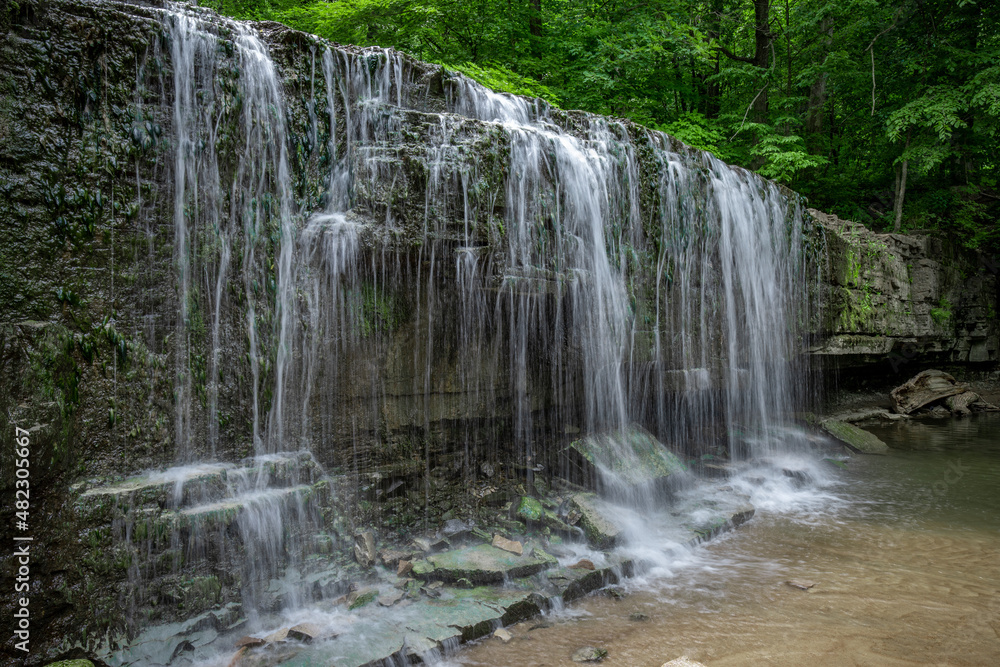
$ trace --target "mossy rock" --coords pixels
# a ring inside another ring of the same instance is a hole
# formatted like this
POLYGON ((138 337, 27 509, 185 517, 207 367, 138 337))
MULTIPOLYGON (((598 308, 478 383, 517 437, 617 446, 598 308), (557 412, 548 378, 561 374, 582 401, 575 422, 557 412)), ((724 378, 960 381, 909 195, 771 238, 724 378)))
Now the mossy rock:
POLYGON ((353 601, 349 604, 348 609, 351 610, 357 609, 363 607, 376 600, 378 596, 378 590, 371 590, 362 593, 353 601))
POLYGON ((423 580, 438 579, 448 582, 466 579, 475 584, 496 583, 506 579, 531 576, 551 566, 551 556, 539 554, 540 549, 530 554, 517 555, 486 544, 452 550, 429 556, 414 563, 413 576, 423 580))
POLYGON ((624 430, 592 434, 571 443, 566 452, 582 474, 584 485, 593 485, 611 492, 642 488, 672 488, 686 472, 685 464, 652 434, 640 427, 634 425, 624 430))
POLYGON ((869 454, 884 454, 888 452, 889 448, 883 441, 873 434, 849 423, 828 419, 822 423, 824 430, 832 436, 857 452, 869 454))
POLYGON ((579 523, 585 534, 589 543, 597 549, 609 549, 617 545, 621 539, 623 530, 601 511, 595 502, 598 498, 593 494, 580 494, 574 495, 571 502, 575 509, 581 513, 579 523))
POLYGON ((544 515, 544 509, 540 501, 534 498, 524 495, 521 499, 516 511, 516 517, 525 522, 536 522, 541 520, 544 515))

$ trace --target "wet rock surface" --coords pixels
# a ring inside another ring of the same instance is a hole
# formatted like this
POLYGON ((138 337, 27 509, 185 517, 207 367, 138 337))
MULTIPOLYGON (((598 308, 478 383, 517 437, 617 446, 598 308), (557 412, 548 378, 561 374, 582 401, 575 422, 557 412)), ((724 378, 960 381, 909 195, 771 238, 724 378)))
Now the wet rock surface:
POLYGON ((570 479, 591 487, 595 486, 607 494, 624 496, 650 490, 668 492, 680 485, 686 469, 684 463, 646 430, 635 424, 621 431, 593 434, 571 442, 566 451, 570 479))
MULTIPOLYGON (((299 665, 334 664, 345 667, 380 664, 383 660, 411 661, 430 652, 454 649, 460 643, 493 634, 505 642, 511 638, 502 627, 533 617, 549 609, 557 597, 562 605, 598 591, 608 590, 645 567, 609 547, 600 551, 589 551, 586 559, 576 555, 584 544, 548 538, 538 532, 522 541, 521 555, 484 543, 470 530, 462 539, 414 561, 412 571, 399 571, 405 551, 387 547, 370 569, 356 571, 357 580, 347 594, 318 596, 308 617, 281 624, 279 616, 272 629, 248 636, 238 606, 223 614, 214 610, 182 623, 149 628, 123 651, 102 653, 99 657, 110 664, 164 666, 185 664, 186 659, 225 652, 237 665, 299 665)), ((675 538, 679 544, 696 544, 747 520, 754 512, 737 496, 728 497, 723 489, 714 501, 696 500, 673 507, 678 517, 675 538), (713 519, 684 520, 688 516, 709 510, 716 515, 713 519)), ((595 494, 584 494, 586 507, 612 533, 620 533, 613 506, 595 494)), ((312 581, 325 580, 323 571, 301 576, 312 581)), ((324 575, 333 580, 342 575, 339 568, 324 575)), ((286 577, 281 586, 296 587, 286 577)), ((122 488, 136 488, 135 482, 126 482, 122 488)), ((587 659, 599 659, 600 648, 587 659)), ((646 621, 645 615, 636 615, 635 622, 646 621)), ((543 505, 560 499, 542 498, 543 505)))
POLYGON ((616 524, 603 513, 595 501, 597 497, 595 494, 585 494, 581 493, 573 496, 570 501, 571 505, 579 512, 579 523, 586 535, 588 542, 596 548, 603 549, 610 548, 618 544, 622 537, 622 528, 616 524))
POLYGON ((533 575, 548 567, 549 561, 535 556, 516 552, 491 545, 479 545, 443 552, 414 563, 413 574, 418 578, 430 580, 437 578, 447 581, 455 581, 464 578, 476 584, 501 582, 506 578, 519 578, 533 575))
POLYGON ((883 454, 889 451, 888 446, 873 434, 852 424, 832 419, 827 419, 822 424, 822 428, 829 434, 855 451, 867 454, 883 454))
POLYGON ((810 352, 821 366, 839 370, 842 380, 853 377, 890 381, 903 379, 919 368, 940 364, 995 369, 1000 347, 1000 322, 996 320, 998 277, 991 258, 954 246, 946 238, 930 235, 877 233, 833 215, 812 209, 808 211, 825 230, 827 257, 822 285, 824 307, 821 322, 813 329, 818 336, 810 352))

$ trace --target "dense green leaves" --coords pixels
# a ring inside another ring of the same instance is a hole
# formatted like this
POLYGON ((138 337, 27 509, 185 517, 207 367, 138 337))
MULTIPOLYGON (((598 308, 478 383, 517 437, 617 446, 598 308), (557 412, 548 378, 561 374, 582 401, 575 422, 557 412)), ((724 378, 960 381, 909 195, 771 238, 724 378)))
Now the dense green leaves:
POLYGON ((391 46, 461 71, 491 87, 509 92, 543 97, 560 106, 625 117, 662 129, 686 142, 785 183, 809 196, 812 204, 878 227, 893 228, 895 201, 905 189, 901 214, 902 229, 933 227, 948 231, 970 246, 999 250, 995 220, 1000 211, 997 177, 1000 116, 1000 12, 991 0, 738 0, 277 0, 210 0, 204 3, 241 18, 272 18, 340 42, 391 46))

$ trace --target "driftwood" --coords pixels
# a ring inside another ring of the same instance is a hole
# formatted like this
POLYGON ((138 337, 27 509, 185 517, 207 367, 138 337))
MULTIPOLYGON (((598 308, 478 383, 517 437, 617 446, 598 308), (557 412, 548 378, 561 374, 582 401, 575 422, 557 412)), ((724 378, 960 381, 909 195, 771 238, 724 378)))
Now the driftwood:
POLYGON ((970 404, 976 403, 981 401, 980 396, 972 391, 966 391, 966 392, 949 397, 945 401, 946 407, 954 413, 960 415, 967 415, 971 413, 970 404))
POLYGON ((918 409, 933 402, 970 391, 968 386, 957 382, 951 375, 937 370, 926 370, 913 377, 906 383, 892 390, 891 395, 894 410, 901 414, 909 414, 918 409))

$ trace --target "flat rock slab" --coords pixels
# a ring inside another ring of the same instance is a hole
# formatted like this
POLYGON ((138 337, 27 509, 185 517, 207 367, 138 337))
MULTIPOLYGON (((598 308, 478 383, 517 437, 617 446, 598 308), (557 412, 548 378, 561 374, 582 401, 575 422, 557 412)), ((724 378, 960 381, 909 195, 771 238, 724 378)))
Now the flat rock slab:
POLYGON ((571 462, 578 470, 580 481, 587 485, 597 485, 613 495, 616 490, 626 492, 630 489, 646 487, 669 487, 687 471, 684 463, 646 430, 636 425, 622 431, 592 434, 571 443, 566 450, 571 462))
POLYGON ((508 625, 539 614, 545 602, 537 593, 525 591, 510 591, 479 588, 449 592, 449 597, 435 600, 422 600, 390 614, 368 614, 350 631, 331 641, 306 647, 292 659, 282 662, 282 667, 364 667, 388 664, 409 664, 411 656, 441 650, 443 644, 469 641, 490 635, 498 625, 508 625))
POLYGON ((533 550, 530 554, 517 555, 490 545, 483 544, 434 554, 414 563, 412 574, 418 578, 428 580, 435 579, 451 582, 464 578, 475 584, 503 582, 506 578, 519 578, 533 575, 547 568, 552 560, 536 556, 533 550))
POLYGON ((822 422, 823 429, 832 436, 854 450, 865 454, 886 454, 889 449, 887 445, 875 435, 854 425, 831 419, 822 422))
POLYGON ((909 414, 918 409, 933 402, 955 395, 965 393, 969 388, 965 385, 957 382, 954 377, 942 371, 934 370, 927 370, 918 374, 902 385, 892 390, 891 397, 894 409, 899 414, 909 414))
POLYGON ((626 559, 614 561, 603 567, 591 569, 583 569, 567 567, 554 569, 547 573, 549 582, 554 585, 565 603, 569 603, 606 586, 619 583, 622 579, 634 576, 635 570, 633 561, 626 559))
POLYGON ((755 508, 749 503, 735 508, 720 510, 717 516, 713 518, 690 527, 694 535, 687 543, 692 546, 709 540, 723 533, 733 529, 750 520, 755 514, 755 508))

